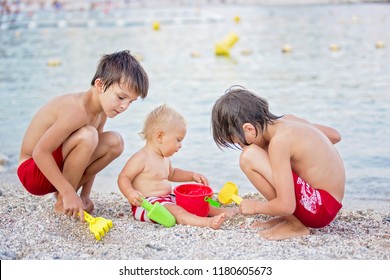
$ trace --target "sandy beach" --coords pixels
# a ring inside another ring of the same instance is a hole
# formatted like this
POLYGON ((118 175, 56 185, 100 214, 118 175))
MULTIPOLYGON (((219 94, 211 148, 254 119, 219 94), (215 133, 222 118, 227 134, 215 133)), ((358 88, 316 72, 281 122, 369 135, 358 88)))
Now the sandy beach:
MULTIPOLYGON (((165 228, 161 225, 135 221, 131 215, 129 205, 120 193, 113 193, 92 192, 92 198, 95 203, 94 215, 112 219, 114 226, 100 241, 96 240, 89 230, 88 225, 53 212, 54 197, 50 195, 41 197, 29 195, 12 176, 2 173, 0 177, 0 212, 1 218, 0 237, 0 259, 5 260, 171 260, 390 260, 390 218, 388 205, 375 208, 367 208, 362 204, 352 210, 344 207, 333 222, 325 228, 312 230, 309 236, 280 241, 267 241, 257 237, 257 231, 248 226, 256 219, 265 220, 265 216, 257 216, 245 217, 240 214, 228 219, 220 230, 177 225, 171 228, 165 228)), ((243 197, 253 196, 249 194, 243 197)))

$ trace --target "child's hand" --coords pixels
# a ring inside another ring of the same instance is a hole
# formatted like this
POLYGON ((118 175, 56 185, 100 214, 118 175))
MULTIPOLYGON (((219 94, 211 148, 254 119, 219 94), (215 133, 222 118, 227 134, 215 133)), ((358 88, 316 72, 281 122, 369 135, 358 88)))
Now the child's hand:
POLYGON ((261 203, 260 201, 251 199, 243 199, 239 206, 240 213, 244 215, 250 215, 259 214, 256 210, 256 206, 260 203, 261 203))
POLYGON ((192 179, 194 181, 198 183, 200 183, 204 185, 209 185, 207 178, 203 175, 198 173, 193 172, 192 179))
POLYGON ((132 191, 128 197, 128 200, 131 205, 138 207, 140 207, 143 201, 142 194, 136 191, 132 191))
POLYGON ((63 196, 62 200, 63 202, 64 213, 68 216, 71 216, 76 219, 77 215, 80 215, 80 219, 83 223, 84 219, 84 212, 83 214, 84 208, 84 204, 80 197, 75 192, 71 193, 71 192, 63 196))

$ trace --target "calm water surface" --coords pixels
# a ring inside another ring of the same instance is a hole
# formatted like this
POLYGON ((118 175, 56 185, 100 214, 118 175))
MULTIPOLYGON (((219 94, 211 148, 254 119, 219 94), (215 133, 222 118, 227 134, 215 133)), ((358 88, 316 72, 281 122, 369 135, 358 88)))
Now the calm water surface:
POLYGON ((38 14, 31 19, 38 24, 0 31, 0 152, 11 160, 4 168, 14 173, 23 135, 30 119, 40 106, 53 97, 65 93, 87 90, 100 55, 128 48, 142 58, 142 63, 149 74, 151 87, 147 99, 134 103, 124 114, 109 120, 106 128, 120 131, 126 142, 125 152, 96 178, 96 190, 117 192, 116 178, 129 156, 145 144, 138 135, 147 112, 162 103, 167 103, 181 112, 188 121, 188 132, 182 148, 171 160, 175 166, 203 173, 208 177, 214 190, 218 191, 227 180, 237 182, 241 194, 255 191, 238 167, 239 151, 231 150, 220 151, 213 142, 210 130, 210 112, 215 101, 230 85, 239 84, 267 98, 274 114, 292 113, 337 128, 344 138, 337 146, 346 166, 347 176, 347 188, 346 199, 374 199, 390 202, 390 4, 367 5, 326 5, 294 6, 216 7, 134 10, 106 15, 95 14, 38 14), (214 56, 214 43, 222 39, 231 31, 235 31, 241 40, 232 48, 230 58, 214 56), (76 18, 81 23, 59 27, 38 25, 40 20, 49 19, 55 22, 58 17, 73 22, 76 18), (61 60, 60 67, 47 67, 47 61, 53 58, 61 60), (160 20, 161 30, 157 32, 151 29, 153 20, 160 20), (284 43, 292 46, 292 52, 287 54, 280 52, 284 43), (380 39, 387 45, 384 49, 377 49, 374 44, 380 39), (335 53, 328 49, 333 42, 342 48, 335 53), (242 21, 237 25, 232 18, 238 14, 242 21), (122 24, 129 18, 138 19, 127 24, 122 24), (83 27, 90 18, 94 23, 83 27))

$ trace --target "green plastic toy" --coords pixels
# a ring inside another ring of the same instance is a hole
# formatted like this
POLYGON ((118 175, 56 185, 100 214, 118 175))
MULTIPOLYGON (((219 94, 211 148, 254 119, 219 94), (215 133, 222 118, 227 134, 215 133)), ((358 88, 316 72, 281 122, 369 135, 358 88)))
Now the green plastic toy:
POLYGON ((221 204, 217 201, 216 201, 211 198, 207 196, 205 196, 204 201, 208 202, 211 206, 218 208, 219 208, 221 204))
POLYGON ((89 214, 85 211, 84 212, 84 218, 89 224, 89 228, 90 230, 94 235, 97 240, 101 240, 101 239, 105 234, 107 232, 113 227, 113 223, 112 220, 106 219, 102 217, 97 217, 95 218, 89 214))
POLYGON ((168 228, 173 226, 176 224, 176 220, 174 216, 162 205, 158 202, 152 204, 145 199, 143 197, 143 201, 141 205, 143 208, 147 210, 147 217, 152 220, 168 228))

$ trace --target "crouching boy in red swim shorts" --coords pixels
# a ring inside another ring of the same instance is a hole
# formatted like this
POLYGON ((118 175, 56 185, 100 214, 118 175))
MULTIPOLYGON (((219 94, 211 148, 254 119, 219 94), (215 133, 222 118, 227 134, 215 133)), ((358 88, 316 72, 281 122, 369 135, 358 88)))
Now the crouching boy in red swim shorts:
POLYGON ((149 84, 147 74, 137 60, 127 50, 103 56, 99 63, 90 87, 87 91, 60 96, 51 100, 36 113, 27 129, 22 143, 17 173, 21 182, 28 192, 35 195, 43 195, 54 192, 58 192, 55 210, 77 218, 78 213, 83 221, 83 210, 92 211, 94 206, 90 198, 90 194, 95 175, 121 154, 123 150, 123 138, 116 132, 103 130, 107 117, 112 118, 125 111, 133 101, 147 96, 149 84), (80 198, 76 192, 81 188, 80 198))
POLYGON ((326 126, 311 123, 305 120, 292 115, 276 116, 269 111, 267 101, 242 87, 235 87, 230 89, 216 101, 212 111, 212 127, 214 140, 219 147, 236 147, 242 149, 240 157, 240 167, 258 191, 264 196, 266 201, 244 199, 240 205, 240 212, 245 215, 261 214, 278 216, 272 220, 253 224, 252 226, 266 228, 259 233, 263 238, 277 240, 310 234, 309 227, 314 228, 324 227, 332 221, 340 209, 345 189, 345 170, 341 159, 333 144, 341 140, 340 134, 336 130, 326 126))

